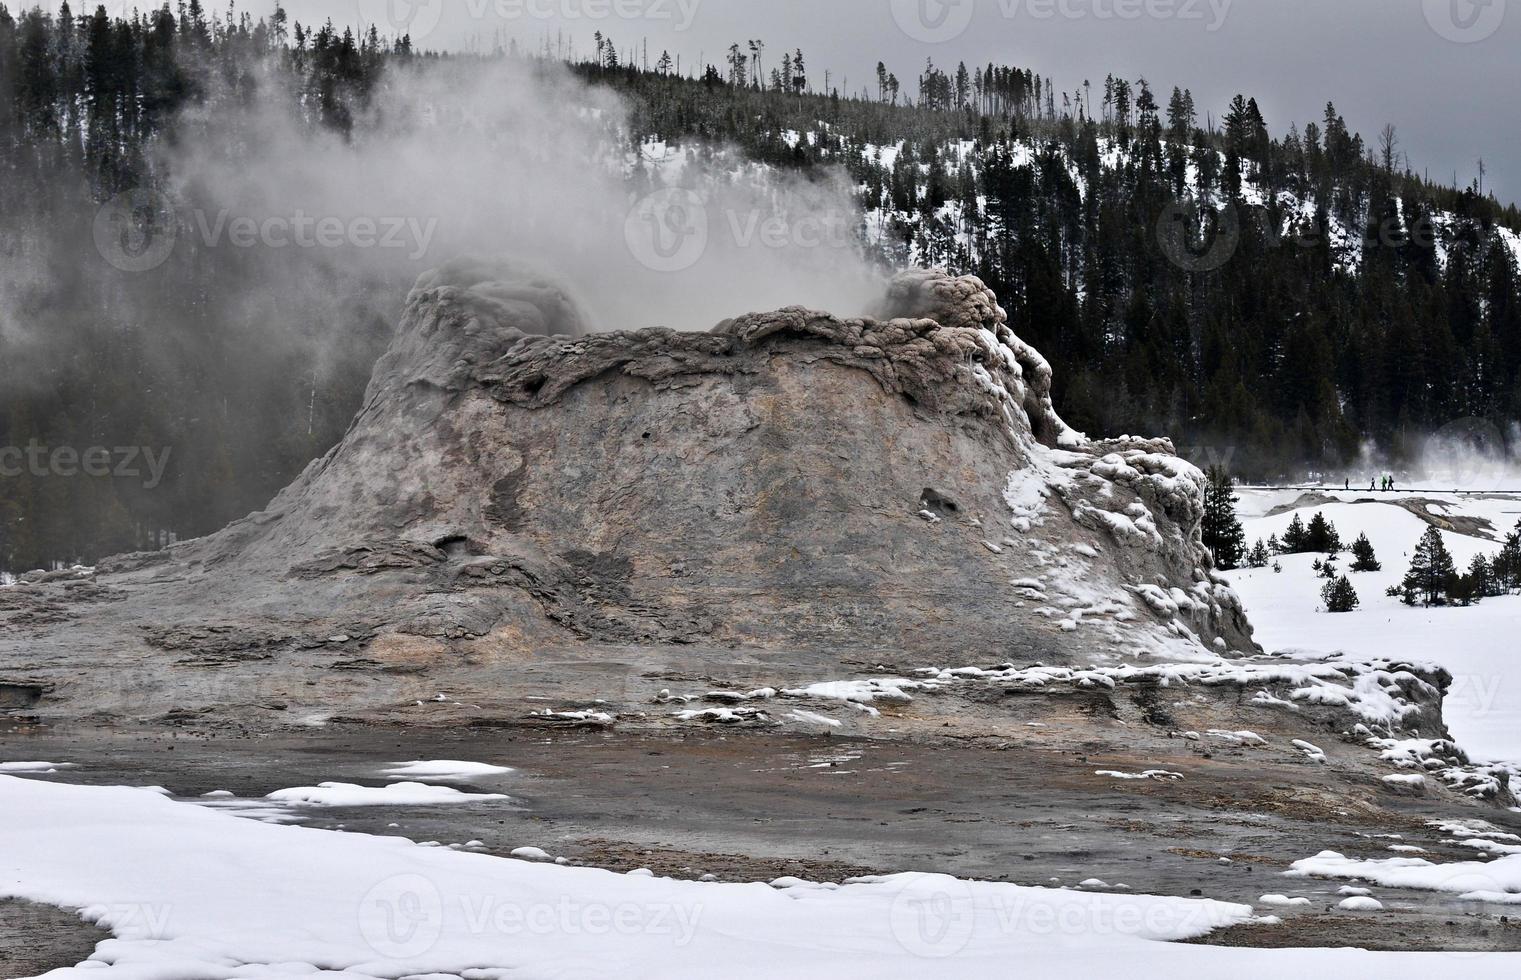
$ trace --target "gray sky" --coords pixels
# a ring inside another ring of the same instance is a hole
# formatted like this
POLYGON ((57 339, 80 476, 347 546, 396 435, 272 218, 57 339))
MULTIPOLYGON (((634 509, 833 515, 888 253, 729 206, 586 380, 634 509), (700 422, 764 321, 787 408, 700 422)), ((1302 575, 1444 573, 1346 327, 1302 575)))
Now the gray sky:
MULTIPOLYGON (((776 66, 784 49, 802 48, 816 85, 827 68, 834 86, 847 79, 852 92, 871 82, 880 58, 910 92, 927 56, 941 66, 996 62, 1032 68, 1069 92, 1088 78, 1098 90, 1106 73, 1149 80, 1163 102, 1173 85, 1192 87, 1198 106, 1219 115, 1236 91, 1256 97, 1274 133, 1322 116, 1325 102, 1333 99, 1350 126, 1372 144, 1385 122, 1397 125, 1403 150, 1417 170, 1467 185, 1484 158, 1490 186, 1503 201, 1521 199, 1521 0, 698 0, 283 0, 292 16, 305 21, 405 23, 426 47, 461 47, 501 32, 533 46, 560 29, 574 35, 582 52, 590 48, 592 31, 600 29, 625 50, 647 39, 652 63, 662 48, 681 55, 684 68, 699 57, 717 64, 730 43, 758 37, 766 42, 765 66, 776 66)), ((257 13, 267 0, 242 0, 257 13)))

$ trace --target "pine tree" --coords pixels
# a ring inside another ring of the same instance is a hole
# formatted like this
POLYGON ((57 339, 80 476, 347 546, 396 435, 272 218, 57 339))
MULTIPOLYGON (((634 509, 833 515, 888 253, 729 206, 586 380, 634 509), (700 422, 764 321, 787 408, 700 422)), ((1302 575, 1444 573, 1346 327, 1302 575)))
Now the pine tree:
POLYGON ((1471 589, 1475 601, 1484 598, 1497 596, 1501 594, 1493 589, 1495 584, 1491 562, 1483 554, 1477 554, 1472 559, 1465 576, 1471 589))
POLYGON ((1305 540, 1305 551, 1332 554, 1342 551, 1342 544, 1334 524, 1328 521, 1321 512, 1317 512, 1309 524, 1305 540))
POLYGON ((1308 551, 1308 533, 1300 516, 1296 513, 1284 534, 1282 541, 1282 553, 1289 554, 1298 554, 1308 551))
POLYGON ((1521 588, 1521 522, 1518 522, 1517 529, 1509 534, 1499 553, 1492 563, 1491 568, 1497 592, 1501 594, 1505 592, 1521 588))
POLYGON ((1456 576, 1453 560, 1446 547, 1440 532, 1434 526, 1426 531, 1416 548, 1411 565, 1402 583, 1402 596, 1409 605, 1419 601, 1428 606, 1442 603, 1447 595, 1448 586, 1456 576))
POLYGON ((1203 542, 1211 551, 1219 568, 1229 570, 1239 568, 1245 556, 1246 550, 1244 528, 1235 513, 1236 498, 1232 478, 1223 467, 1216 466, 1209 469, 1202 526, 1203 542))
POLYGON ((1383 568, 1376 558, 1375 549, 1367 536, 1364 532, 1357 539, 1352 546, 1351 550, 1355 560, 1351 567, 1352 572, 1378 572, 1383 568))
POLYGON ((1344 575, 1327 583, 1323 588, 1321 593, 1322 599, 1327 611, 1331 613, 1347 613, 1356 609, 1360 604, 1360 600, 1350 580, 1344 575))
POLYGON ((1267 567, 1270 560, 1269 551, 1263 540, 1259 538, 1248 555, 1247 560, 1248 567, 1256 569, 1267 567))

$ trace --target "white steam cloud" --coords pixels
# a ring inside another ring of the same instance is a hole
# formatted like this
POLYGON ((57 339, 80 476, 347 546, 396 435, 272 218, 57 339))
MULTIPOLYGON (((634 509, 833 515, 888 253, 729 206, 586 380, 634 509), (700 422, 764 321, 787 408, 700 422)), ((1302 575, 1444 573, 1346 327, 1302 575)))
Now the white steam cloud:
MULTIPOLYGON (((340 266, 394 284, 459 256, 506 256, 560 278, 583 305, 598 330, 652 326, 702 330, 739 313, 798 304, 851 316, 863 312, 882 292, 884 276, 865 261, 859 242, 861 219, 845 177, 835 173, 815 181, 746 161, 732 149, 633 144, 624 104, 612 91, 585 84, 557 64, 523 59, 428 62, 388 69, 367 113, 346 136, 298 118, 293 97, 260 97, 238 112, 187 116, 165 163, 182 236, 194 236, 197 246, 286 255, 340 266)), ((261 85, 281 84, 272 73, 261 85)))

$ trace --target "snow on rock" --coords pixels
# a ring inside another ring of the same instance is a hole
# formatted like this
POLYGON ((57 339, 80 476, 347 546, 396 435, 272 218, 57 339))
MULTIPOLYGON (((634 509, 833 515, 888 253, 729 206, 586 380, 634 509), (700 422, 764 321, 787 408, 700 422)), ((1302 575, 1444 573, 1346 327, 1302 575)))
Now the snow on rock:
POLYGON ((712 708, 710 709, 687 709, 671 713, 673 717, 682 722, 697 721, 701 722, 728 725, 734 725, 749 722, 766 722, 770 720, 768 713, 762 709, 746 708, 712 708))
POLYGON ((532 846, 521 846, 511 850, 510 855, 521 860, 540 861, 554 861, 553 856, 543 849, 532 846))
POLYGON ((1310 899, 1305 897, 1291 897, 1279 894, 1262 895, 1258 900, 1257 904, 1270 907, 1307 907, 1312 904, 1310 899))
POLYGON ((1337 908, 1346 911, 1381 911, 1385 908, 1382 903, 1376 899, 1369 897, 1349 897, 1338 903, 1337 908))
POLYGON ((74 764, 69 763, 16 761, 17 762, 0 762, 0 773, 19 774, 51 774, 63 769, 74 768, 74 764))
POLYGON ((1300 739, 1292 739, 1291 744, 1298 749, 1308 758, 1312 761, 1320 763, 1324 763, 1328 760, 1323 749, 1316 745, 1300 739))
POLYGON ((1129 773, 1111 770, 1096 770, 1095 775, 1127 780, 1140 780, 1173 781, 1184 779, 1182 774, 1165 770, 1147 770, 1140 773, 1129 773))
POLYGON ((300 787, 278 790, 267 794, 266 799, 294 805, 348 807, 357 806, 421 806, 443 804, 467 804, 508 798, 503 794, 465 793, 451 787, 429 785, 418 782, 399 782, 380 787, 373 787, 337 782, 323 782, 314 787, 300 787))

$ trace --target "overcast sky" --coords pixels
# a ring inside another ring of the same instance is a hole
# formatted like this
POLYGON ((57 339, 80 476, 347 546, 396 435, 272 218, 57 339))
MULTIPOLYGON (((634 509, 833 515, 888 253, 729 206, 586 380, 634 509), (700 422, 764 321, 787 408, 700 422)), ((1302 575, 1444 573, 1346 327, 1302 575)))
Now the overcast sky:
MULTIPOLYGON (((1090 79, 1098 91, 1106 74, 1148 79, 1163 101, 1174 84, 1192 88, 1199 108, 1219 114, 1236 91, 1256 97, 1275 135, 1320 116, 1330 99, 1370 144, 1385 123, 1394 123, 1412 166, 1437 178, 1470 183, 1482 156, 1489 174, 1486 183, 1505 201, 1521 198, 1521 0, 283 0, 292 16, 305 21, 407 23, 421 45, 443 48, 490 40, 498 30, 534 46, 560 29, 576 37, 581 51, 589 50, 593 31, 600 29, 626 50, 648 40, 651 62, 666 48, 686 67, 699 58, 718 64, 730 43, 755 38, 765 41, 764 65, 777 66, 783 50, 801 47, 816 85, 828 68, 831 82, 857 91, 874 80, 875 64, 882 59, 910 93, 927 56, 941 66, 994 62, 1032 68, 1068 92, 1090 79)), ((260 13, 275 0, 241 0, 240 5, 260 13)))

